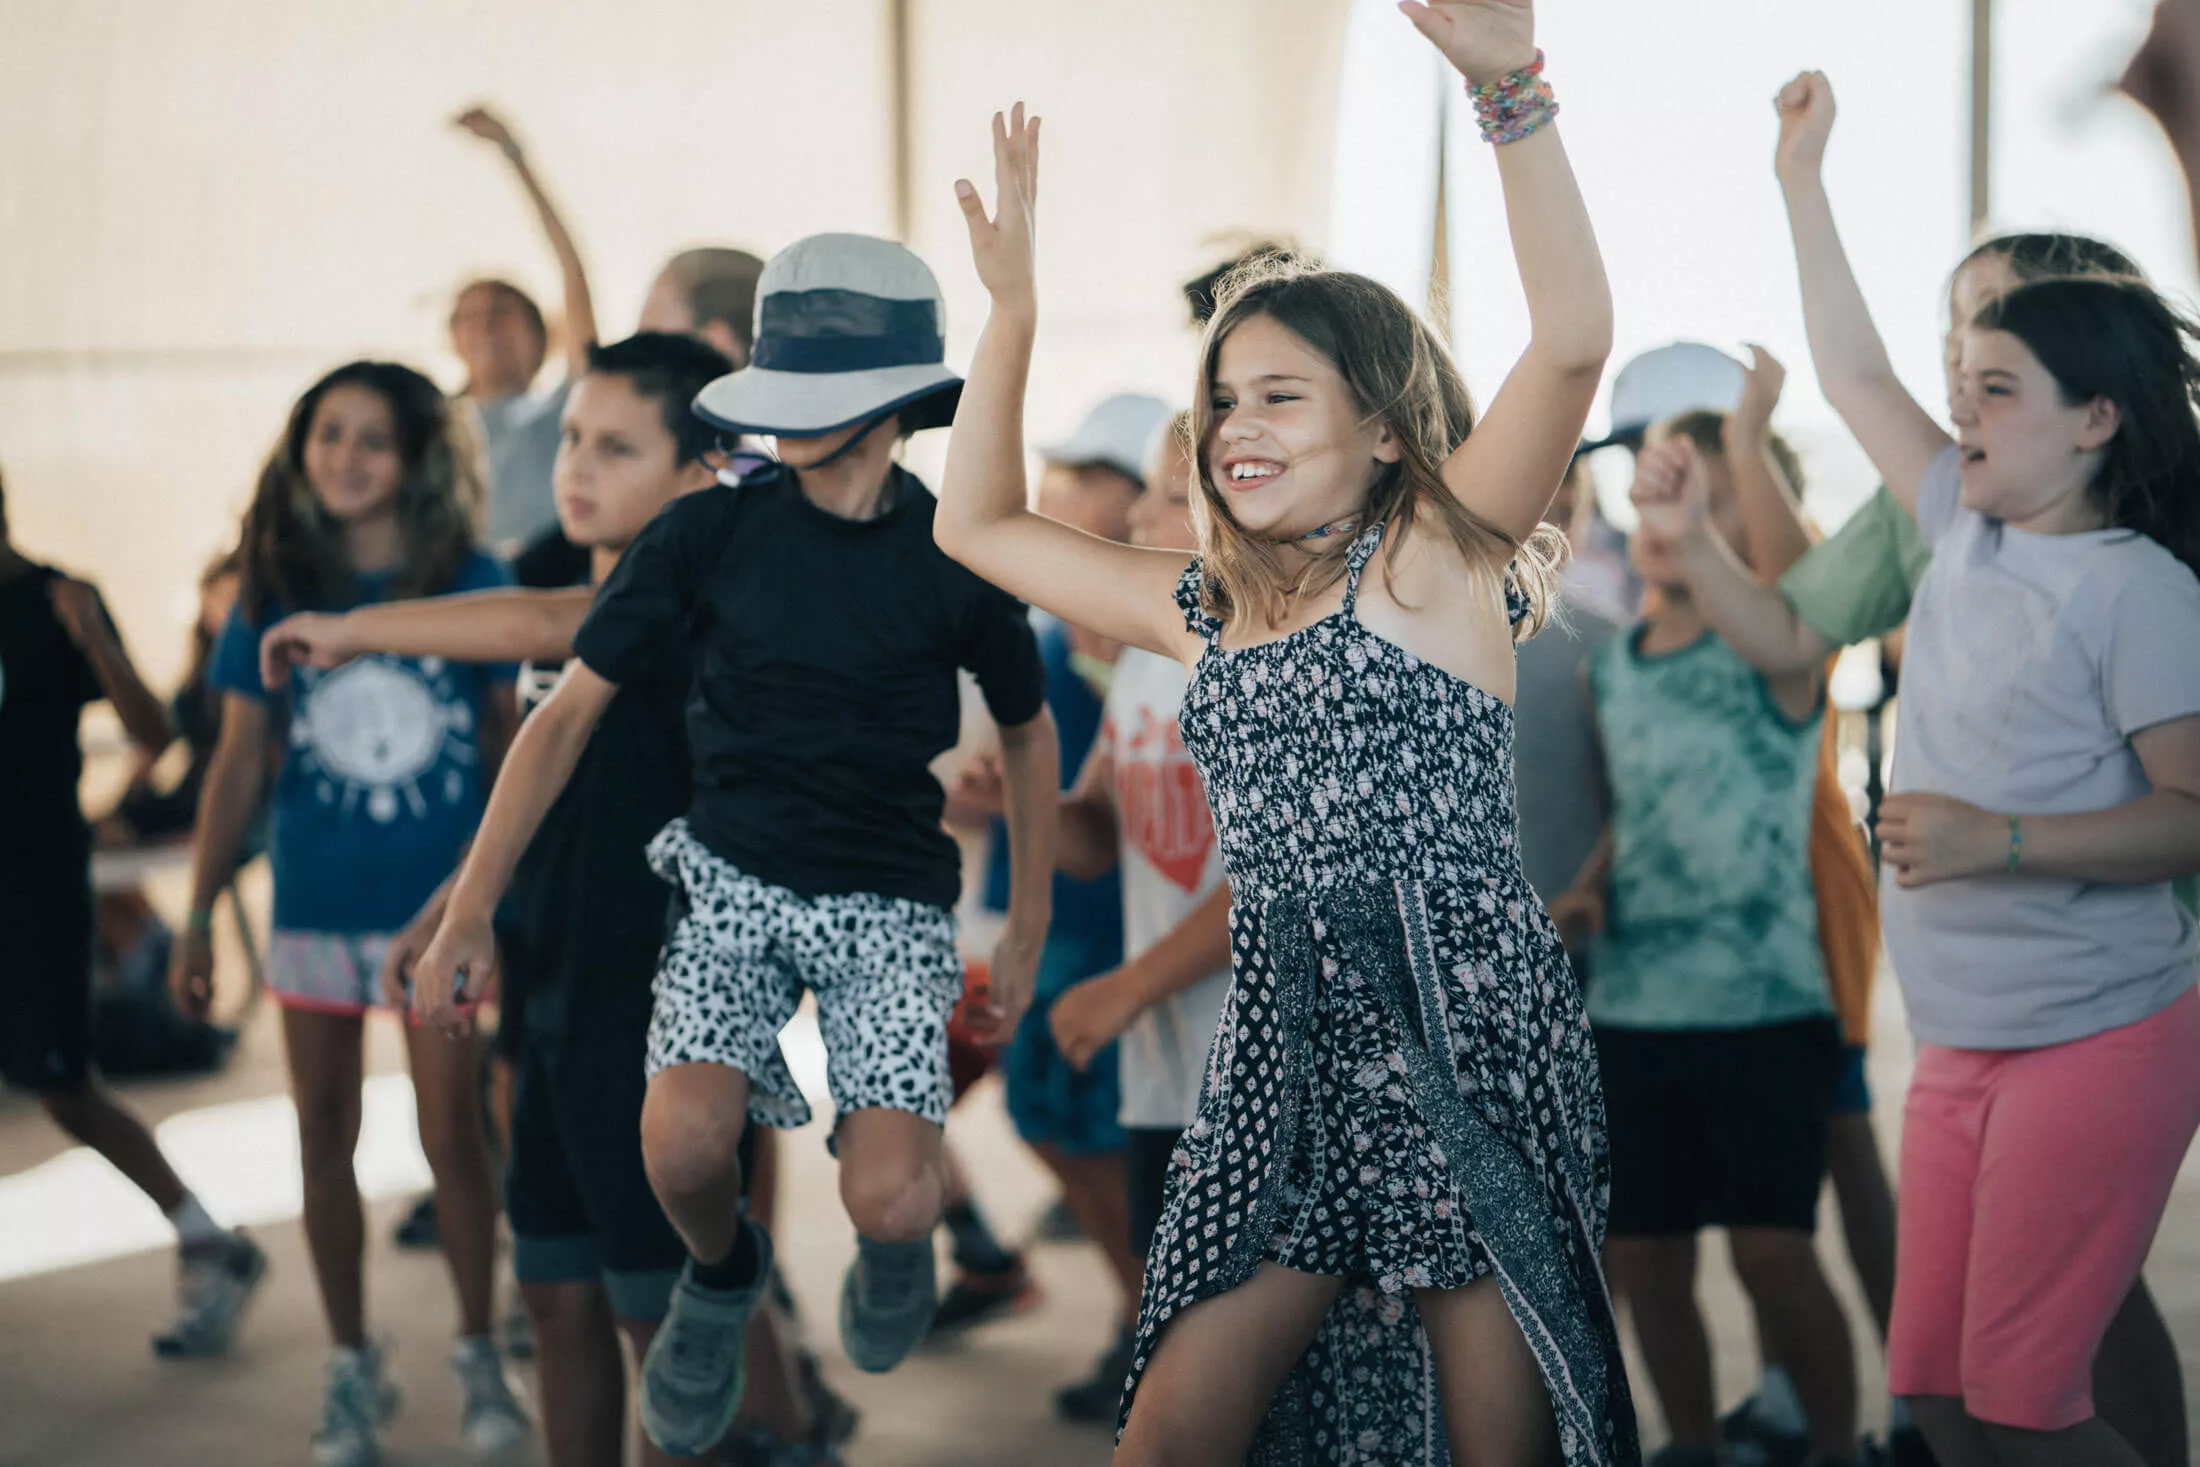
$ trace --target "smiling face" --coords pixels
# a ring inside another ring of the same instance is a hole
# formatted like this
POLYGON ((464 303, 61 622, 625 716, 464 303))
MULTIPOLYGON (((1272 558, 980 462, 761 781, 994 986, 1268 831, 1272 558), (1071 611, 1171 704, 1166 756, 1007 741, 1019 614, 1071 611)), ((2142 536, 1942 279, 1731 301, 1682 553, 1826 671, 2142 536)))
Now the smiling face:
POLYGON ((2097 473, 2107 444, 2114 437, 2121 415, 2105 397, 2074 404, 2067 402, 2059 384, 2021 340, 2006 332, 1967 326, 1962 333, 1960 367, 1953 411, 1962 456, 1962 502, 1967 509, 2021 526, 2082 507, 2085 488, 2097 473))
POLYGON ((678 441, 665 424, 660 403, 637 392, 629 378, 612 373, 590 372, 575 384, 563 414, 561 442, 553 475, 560 526, 574 543, 592 548, 623 549, 672 499, 713 482, 714 472, 699 460, 680 463, 678 441))
POLYGON ((303 448, 303 470, 313 494, 325 512, 340 522, 353 523, 394 513, 405 472, 392 406, 378 391, 349 382, 327 390, 316 405, 303 448))
POLYGON ((1292 540, 1361 510, 1380 465, 1399 461, 1401 448, 1385 423, 1368 419, 1334 364, 1274 318, 1257 314, 1240 323, 1220 345, 1210 390, 1211 425, 1202 448, 1204 475, 1220 495, 1224 509, 1243 531, 1276 540, 1292 540))

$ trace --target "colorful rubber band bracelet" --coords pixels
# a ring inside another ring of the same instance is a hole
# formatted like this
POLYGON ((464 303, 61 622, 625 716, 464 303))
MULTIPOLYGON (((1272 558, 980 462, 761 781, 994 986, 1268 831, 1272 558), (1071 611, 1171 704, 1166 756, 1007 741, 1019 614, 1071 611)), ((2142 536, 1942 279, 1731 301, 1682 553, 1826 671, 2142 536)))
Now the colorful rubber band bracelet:
POLYGON ((2011 814, 2008 818, 2010 836, 2008 860, 2008 870, 2012 875, 2019 871, 2022 852, 2022 839, 2020 817, 2011 814))
POLYGON ((186 932, 196 935, 206 935, 211 933, 213 922, 213 911, 207 908, 194 908, 187 915, 185 921, 186 932))

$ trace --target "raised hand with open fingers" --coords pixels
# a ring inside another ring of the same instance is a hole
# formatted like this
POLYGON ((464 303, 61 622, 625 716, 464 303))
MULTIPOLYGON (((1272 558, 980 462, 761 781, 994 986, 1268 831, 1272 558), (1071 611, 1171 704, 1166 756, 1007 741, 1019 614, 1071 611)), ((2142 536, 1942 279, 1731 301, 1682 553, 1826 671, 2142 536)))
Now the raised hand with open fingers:
POLYGON ((1510 73, 1529 67, 1535 60, 1533 0, 1443 0, 1427 4, 1404 0, 1399 9, 1469 82, 1477 86, 1497 82, 1510 73))
POLYGON ((1817 176, 1837 113, 1830 83, 1822 72, 1810 71, 1799 74, 1778 92, 1775 103, 1781 125, 1775 160, 1776 173, 1783 178, 1817 176))
POLYGON ((1040 118, 1027 116, 1020 101, 1006 117, 996 112, 992 122, 997 204, 990 220, 975 186, 967 179, 956 180, 956 195, 968 225, 977 273, 997 306, 1031 307, 1035 301, 1035 212, 1040 118))

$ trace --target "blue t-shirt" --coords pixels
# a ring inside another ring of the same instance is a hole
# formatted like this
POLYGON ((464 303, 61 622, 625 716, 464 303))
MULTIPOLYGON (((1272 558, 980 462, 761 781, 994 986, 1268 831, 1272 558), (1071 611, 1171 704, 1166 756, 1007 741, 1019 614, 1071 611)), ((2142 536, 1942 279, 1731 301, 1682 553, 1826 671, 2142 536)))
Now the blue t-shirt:
MULTIPOLYGON (((1046 681, 1045 701, 1057 725, 1062 788, 1071 789, 1100 730, 1104 702, 1074 669, 1068 625, 1042 612, 1033 615, 1046 681)), ((1123 921, 1120 879, 1113 871, 1093 881, 1082 881, 1057 873, 1053 880, 1052 920, 1047 941, 1076 943, 1083 956, 1077 965, 1085 970, 1064 981, 1077 981, 1118 966, 1122 960, 1123 921)), ((1010 899, 1011 854, 1004 821, 997 819, 992 824, 984 898, 988 910, 1006 911, 1010 899)))
MULTIPOLYGON (((263 621, 233 611, 213 654, 211 681, 223 692, 280 704, 285 756, 270 799, 275 928, 281 930, 350 933, 390 933, 409 921, 456 865, 480 820, 486 799, 480 731, 484 701, 494 687, 513 682, 515 667, 368 655, 331 670, 295 669, 287 686, 270 693, 259 677, 259 649, 263 633, 291 609, 276 603, 263 621)), ((451 592, 478 591, 508 584, 502 564, 478 552, 465 563, 451 592)), ((351 606, 387 600, 393 576, 359 576, 351 606)))

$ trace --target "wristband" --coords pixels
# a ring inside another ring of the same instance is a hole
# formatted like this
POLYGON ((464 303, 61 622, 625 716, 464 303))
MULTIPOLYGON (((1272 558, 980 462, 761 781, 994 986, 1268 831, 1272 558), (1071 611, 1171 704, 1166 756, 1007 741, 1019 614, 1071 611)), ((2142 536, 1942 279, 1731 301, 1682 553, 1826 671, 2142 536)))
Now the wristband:
POLYGON ((2022 839, 2020 817, 2011 814, 2008 818, 2009 830, 2008 873, 2013 874, 2019 873, 2022 851, 2022 839))
POLYGON ((1477 86, 1470 83, 1466 89, 1476 111, 1483 140, 1498 145, 1518 141, 1532 135, 1556 117, 1559 109, 1550 85, 1542 78, 1545 62, 1544 54, 1539 48, 1532 63, 1493 82, 1477 86))
POLYGON ((203 936, 210 935, 212 929, 213 913, 210 908, 192 908, 185 918, 185 932, 195 936, 203 936))

